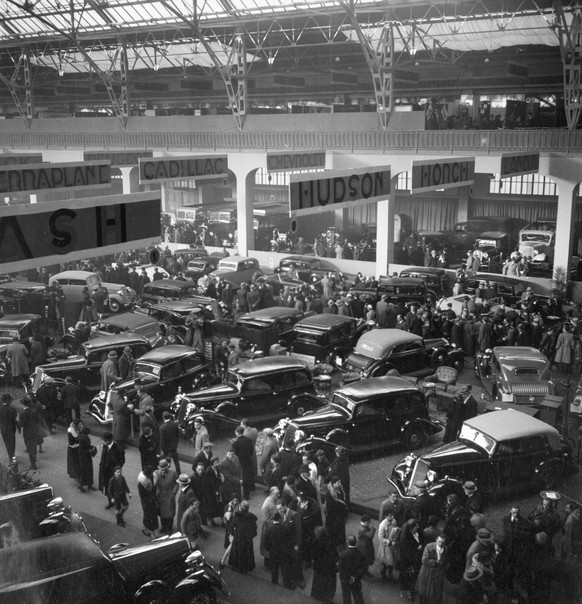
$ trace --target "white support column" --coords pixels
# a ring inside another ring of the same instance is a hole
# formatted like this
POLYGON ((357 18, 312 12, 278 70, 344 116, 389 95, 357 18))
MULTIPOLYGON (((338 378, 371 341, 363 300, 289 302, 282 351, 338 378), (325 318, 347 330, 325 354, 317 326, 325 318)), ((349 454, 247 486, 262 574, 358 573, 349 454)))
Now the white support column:
POLYGON ((389 264, 394 262, 394 220, 396 200, 395 192, 397 183, 397 175, 392 177, 391 182, 391 193, 389 199, 377 202, 377 226, 376 249, 376 277, 383 275, 389 275, 389 264))
POLYGON ((557 219, 556 240, 554 256, 554 269, 558 267, 565 269, 567 274, 570 265, 572 254, 572 239, 574 231, 575 195, 575 190, 577 183, 552 177, 556 182, 558 190, 558 200, 557 219))
POLYGON ((137 167, 125 166, 120 168, 122 179, 122 193, 127 194, 139 192, 139 172, 137 167))
POLYGON ((464 222, 468 220, 469 212, 469 195, 470 187, 458 187, 458 201, 457 222, 464 222))
POLYGON ((255 173, 260 166, 266 166, 266 155, 250 153, 241 155, 229 154, 228 158, 230 170, 236 177, 237 223, 237 242, 238 254, 244 256, 248 255, 250 250, 254 249, 253 207, 254 199, 255 173))
POLYGON ((167 189, 168 183, 164 182, 162 182, 161 184, 160 182, 161 202, 161 211, 165 213, 167 206, 167 189))

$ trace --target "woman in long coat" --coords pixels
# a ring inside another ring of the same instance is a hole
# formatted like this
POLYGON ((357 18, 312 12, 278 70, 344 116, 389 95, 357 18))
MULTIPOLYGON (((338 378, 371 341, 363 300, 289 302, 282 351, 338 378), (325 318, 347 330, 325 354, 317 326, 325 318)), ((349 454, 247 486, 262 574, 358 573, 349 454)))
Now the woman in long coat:
POLYGON ((220 517, 222 518, 224 510, 224 503, 225 499, 223 493, 223 488, 224 476, 220 469, 219 457, 212 457, 210 461, 211 465, 206 469, 204 482, 203 483, 209 521, 214 526, 214 518, 220 517))
POLYGON ((96 454, 96 449, 92 445, 89 435, 90 431, 88 427, 83 427, 79 432, 78 439, 79 477, 78 481, 81 492, 85 492, 88 488, 93 489, 94 476, 93 463, 93 450, 96 454))
POLYGON ((233 540, 228 563, 232 567, 242 573, 248 573, 255 569, 255 563, 253 541, 257 534, 257 517, 249 511, 249 501, 243 500, 240 505, 240 510, 235 513, 233 531, 233 540))
POLYGON ((75 480, 79 480, 80 476, 79 444, 79 432, 83 427, 82 420, 73 420, 70 425, 67 431, 68 446, 67 447, 67 473, 69 477, 75 480))
POLYGON ((404 523, 400 537, 400 559, 399 563, 400 575, 400 586, 401 594, 405 591, 409 600, 413 600, 417 574, 421 567, 422 551, 422 539, 419 533, 417 519, 411 518, 404 523))
POLYGON ((179 488, 177 483, 178 475, 174 470, 170 469, 170 465, 167 460, 163 459, 159 463, 158 468, 155 472, 155 477, 154 482, 156 489, 157 503, 158 507, 157 511, 161 522, 161 532, 170 533, 172 532, 173 523, 176 512, 176 495, 179 488))
POLYGON ((336 576, 337 570, 338 553, 331 539, 327 528, 321 526, 315 527, 315 536, 312 547, 313 561, 313 579, 311 593, 312 598, 325 604, 332 604, 336 592, 337 580, 336 576))
POLYGON ((446 539, 444 535, 439 535, 435 542, 430 543, 425 546, 422 557, 421 566, 416 586, 420 599, 421 604, 442 604, 443 596, 443 586, 447 565, 447 556, 446 539))
POLYGON ((158 528, 157 503, 156 489, 154 483, 154 468, 148 465, 139 474, 137 479, 138 483, 138 492, 142 508, 143 516, 142 522, 144 527, 141 532, 148 537, 156 537, 155 532, 158 528))
POLYGON ((556 344, 556 352, 554 361, 557 365, 560 371, 564 373, 568 373, 572 360, 574 347, 573 336, 571 332, 569 324, 565 324, 562 329, 562 333, 558 336, 556 344))
POLYGON ((382 580, 391 580, 393 577, 393 569, 397 566, 399 559, 399 539, 401 530, 396 521, 392 512, 389 512, 379 525, 378 534, 379 544, 377 554, 377 558, 381 565, 381 574, 382 580))

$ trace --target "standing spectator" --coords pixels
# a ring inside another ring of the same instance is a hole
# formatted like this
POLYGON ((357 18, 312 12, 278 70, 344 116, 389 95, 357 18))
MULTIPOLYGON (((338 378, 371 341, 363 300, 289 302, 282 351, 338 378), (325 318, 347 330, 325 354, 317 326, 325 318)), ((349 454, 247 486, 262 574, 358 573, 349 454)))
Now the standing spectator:
POLYGON ((295 587, 292 571, 293 539, 292 533, 290 527, 283 524, 281 520, 281 516, 279 512, 275 511, 270 522, 265 529, 263 545, 269 560, 269 566, 271 573, 271 582, 278 585, 279 577, 280 570, 284 587, 291 589, 295 587))
POLYGON ((315 536, 312 549, 313 557, 313 577, 311 593, 312 598, 324 604, 333 604, 337 583, 336 575, 337 571, 337 564, 339 557, 326 527, 318 526, 315 529, 315 536))
POLYGON ((102 436, 102 450, 99 467, 99 475, 98 488, 104 493, 108 500, 108 504, 105 509, 110 509, 114 505, 110 500, 108 493, 108 489, 110 480, 114 474, 115 467, 123 466, 125 462, 125 454, 123 450, 118 444, 113 441, 113 434, 110 432, 105 432, 102 436))
POLYGON ((61 401, 63 410, 65 417, 65 421, 70 424, 73 419, 73 414, 78 421, 80 418, 80 391, 78 386, 73 381, 73 379, 70 375, 65 378, 65 383, 61 390, 61 401))
POLYGON ((79 431, 79 435, 78 439, 79 443, 78 452, 80 473, 79 471, 79 490, 82 492, 87 492, 87 490, 96 490, 93 484, 94 482, 93 458, 96 454, 97 450, 92 444, 90 438, 90 431, 88 427, 83 426, 79 431))
POLYGON ((44 347, 41 341, 41 335, 35 335, 29 338, 30 349, 29 352, 29 358, 30 368, 31 374, 35 370, 37 366, 44 364, 46 361, 46 356, 44 347))
POLYGON ((145 421, 146 409, 149 407, 153 407, 154 403, 153 399, 148 392, 143 384, 136 379, 135 387, 136 385, 136 394, 138 401, 138 407, 133 410, 133 413, 140 417, 140 431, 142 430, 144 421, 145 421))
POLYGON ((362 579, 367 570, 367 562, 362 553, 358 550, 356 536, 350 535, 347 540, 347 548, 340 553, 338 562, 339 576, 343 599, 343 604, 351 604, 353 598, 354 604, 364 604, 362 589, 362 579))
POLYGON ((328 472, 328 476, 337 476, 340 478, 343 491, 345 495, 345 501, 349 511, 350 503, 350 482, 349 459, 347 449, 341 445, 335 448, 336 457, 332 462, 328 472))
POLYGON ((241 499, 242 469, 238 458, 232 449, 226 453, 225 458, 221 461, 219 466, 224 478, 223 484, 225 499, 228 501, 236 497, 241 499))
POLYGON ((373 565, 375 561, 375 552, 373 540, 376 532, 376 530, 372 525, 371 518, 367 513, 361 516, 360 526, 358 530, 357 541, 357 546, 367 562, 367 567, 365 576, 370 576, 369 567, 373 565))
POLYGON ((330 480, 327 494, 325 499, 326 511, 326 524, 335 547, 339 550, 345 548, 345 524, 348 514, 348 507, 345 499, 345 495, 340 478, 335 474, 330 480))
POLYGON ((159 426, 154 416, 154 407, 151 405, 145 408, 145 413, 142 419, 141 428, 141 433, 142 435, 148 426, 151 430, 153 440, 156 453, 159 453, 159 445, 160 439, 159 426))
POLYGON ((529 579, 530 568, 529 567, 529 562, 534 546, 534 534, 532 529, 526 519, 521 515, 519 506, 513 505, 510 509, 510 514, 502 519, 505 549, 507 557, 507 565, 509 573, 509 582, 519 592, 525 592, 529 579))
POLYGON ((191 482, 190 485, 199 503, 198 511, 203 525, 206 525, 209 519, 209 511, 206 497, 207 493, 206 484, 206 466, 202 461, 198 461, 193 467, 194 471, 190 477, 191 482))
POLYGON ((266 482, 267 475, 271 467, 271 458, 279 451, 279 445, 272 428, 265 428, 263 431, 265 438, 261 455, 259 462, 259 469, 264 481, 266 482))
POLYGON ((83 427, 82 420, 77 419, 72 421, 67 430, 67 438, 68 442, 67 451, 67 474, 74 480, 78 481, 80 476, 79 440, 79 432, 83 427))
POLYGON ((25 345, 21 343, 18 336, 14 336, 12 342, 6 349, 6 359, 7 359, 13 383, 17 386, 22 386, 26 391, 25 384, 30 373, 28 360, 29 354, 25 345))
POLYGON ((135 360, 132 353, 132 349, 128 346, 123 348, 123 352, 119 360, 119 378, 124 379, 131 377, 135 360))
POLYGON ((211 526, 216 526, 215 518, 222 517, 224 510, 224 503, 223 490, 224 476, 221 472, 219 458, 215 456, 211 458, 211 465, 206 469, 204 486, 205 490, 205 496, 208 507, 208 513, 209 521, 211 526))
POLYGON ((564 536, 562 548, 562 557, 566 559, 571 559, 578 561, 582 561, 582 518, 580 506, 575 502, 569 502, 569 508, 570 512, 566 518, 562 531, 564 536))
POLYGON ((411 518, 403 524, 400 539, 400 586, 401 594, 406 591, 407 599, 413 601, 417 574, 420 569, 422 556, 423 547, 417 519, 411 518))
POLYGON ((62 404, 55 380, 49 376, 45 376, 44 380, 36 392, 36 398, 42 406, 43 406, 48 428, 51 434, 54 432, 54 424, 60 416, 62 412, 61 407, 62 404))
POLYGON ((146 466, 154 467, 158 464, 157 446, 152 429, 149 425, 145 425, 138 441, 138 448, 140 455, 142 472, 146 466))
POLYGON ((244 436, 244 430, 243 426, 237 426, 235 430, 236 437, 232 445, 232 449, 238 459, 242 469, 242 477, 243 499, 250 500, 250 494, 254 487, 254 481, 255 473, 253 470, 253 455, 254 449, 253 444, 250 438, 244 436))
POLYGON ((131 425, 133 414, 133 407, 117 390, 112 390, 110 394, 109 401, 112 412, 112 428, 114 441, 125 451, 127 440, 131 433, 131 425))
POLYGON ((447 556, 446 539, 443 535, 439 535, 435 542, 429 543, 425 546, 422 557, 420 570, 416 586, 419 596, 421 604, 442 604, 443 598, 443 589, 445 574, 447 566, 447 556))
POLYGON ((255 565, 253 540, 257 534, 257 517, 249 511, 250 506, 248 500, 243 500, 240 504, 240 508, 234 512, 232 523, 232 544, 228 564, 243 574, 254 571, 255 565))
POLYGON ((101 391, 108 392, 111 386, 119 377, 119 372, 117 364, 117 360, 118 356, 116 351, 112 350, 108 353, 108 358, 103 364, 100 370, 101 380, 101 391))
POLYGON ((175 469, 179 476, 181 472, 179 458, 177 449, 178 449, 180 434, 178 423, 173 419, 171 414, 167 411, 163 411, 163 422, 159 428, 160 434, 160 449, 163 457, 174 462, 175 469))
POLYGON ((216 350, 216 372, 218 376, 224 379, 226 375, 228 370, 229 348, 229 341, 225 339, 221 341, 221 345, 216 350))
POLYGON ((15 455, 16 431, 20 431, 18 423, 18 415, 16 410, 12 405, 12 397, 10 393, 6 392, 2 394, 0 401, 0 431, 8 456, 9 464, 15 455))
POLYGON ((158 527, 156 490, 154 483, 154 471, 152 466, 146 466, 139 474, 137 479, 138 487, 138 492, 142 509, 143 516, 142 520, 143 526, 142 533, 147 537, 155 538, 158 527))
POLYGON ((197 543, 199 538, 206 538, 207 535, 203 528, 203 524, 200 512, 200 501, 196 499, 191 499, 188 507, 182 516, 180 524, 180 532, 188 539, 191 549, 198 549, 197 543))
POLYGON ((393 580, 393 568, 398 565, 399 557, 399 542, 401 530, 394 518, 394 512, 389 509, 387 513, 380 523, 378 530, 378 534, 379 544, 377 557, 381 565, 381 577, 383 582, 393 580))
POLYGON ((182 517, 184 513, 189 506, 192 500, 196 499, 196 495, 191 485, 191 480, 187 474, 181 473, 176 482, 178 485, 178 496, 177 501, 176 522, 178 529, 180 529, 182 517))
POLYGON ((32 401, 27 394, 21 401, 23 408, 18 417, 18 424, 21 430, 25 445, 28 452, 30 462, 30 466, 33 470, 37 469, 36 461, 38 440, 39 440, 39 425, 41 418, 36 408, 32 406, 32 401))
POLYGON ((171 534, 173 529, 173 523, 176 512, 176 495, 179 489, 178 482, 178 475, 175 471, 170 469, 170 463, 165 459, 160 459, 157 470, 154 473, 154 485, 156 490, 157 510, 160 520, 160 533, 171 534))
POLYGON ((110 503, 115 506, 117 525, 125 528, 126 524, 123 517, 129 506, 128 496, 131 499, 131 493, 124 476, 122 474, 122 467, 117 465, 114 469, 114 475, 110 478, 107 491, 110 503))
POLYGON ((569 324, 564 324, 562 328, 562 333, 558 336, 556 344, 556 351, 554 361, 558 367, 559 371, 563 373, 569 373, 570 369, 570 365, 572 362, 574 347, 574 343, 571 329, 569 324))
POLYGON ((194 433, 191 440, 194 446, 194 456, 196 457, 203 449, 203 444, 210 441, 209 434, 207 429, 204 423, 204 418, 201 416, 197 416, 194 420, 194 433))
MULTIPOLYGON (((257 476, 257 463, 256 448, 256 444, 258 437, 258 430, 251 423, 248 418, 242 418, 241 421, 241 425, 244 430, 243 435, 250 439, 252 443, 253 449, 252 461, 253 465, 253 477, 257 476)), ((254 482, 253 480, 253 486, 251 487, 251 491, 255 491, 254 482)))
POLYGON ((195 472, 198 464, 202 463, 205 471, 211 464, 211 460, 213 456, 212 449, 213 443, 209 442, 205 442, 202 449, 194 459, 192 466, 192 471, 195 472))

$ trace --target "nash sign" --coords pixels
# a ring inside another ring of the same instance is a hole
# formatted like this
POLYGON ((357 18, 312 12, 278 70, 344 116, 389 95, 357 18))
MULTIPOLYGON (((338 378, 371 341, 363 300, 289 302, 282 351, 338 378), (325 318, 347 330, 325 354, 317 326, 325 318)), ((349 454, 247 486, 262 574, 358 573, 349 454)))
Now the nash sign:
POLYGON ((451 158, 444 160, 421 161, 412 163, 412 182, 411 193, 419 193, 457 187, 474 184, 475 164, 475 158, 451 158))
POLYGON ((87 189, 105 188, 111 186, 111 164, 106 161, 88 163, 34 164, 28 166, 0 167, 0 194, 4 194, 66 189, 70 188, 87 189))
POLYGON ((539 172, 539 161, 540 157, 538 152, 533 153, 527 153, 501 154, 500 178, 516 175, 535 173, 539 172))
POLYGON ((329 171, 312 174, 294 174, 290 176, 290 216, 296 216, 334 210, 362 203, 369 203, 386 199, 390 195, 391 179, 391 171, 389 167, 382 166, 353 170, 329 171))
POLYGON ((160 223, 161 197, 159 191, 124 195, 103 196, 83 199, 0 207, 0 266, 2 272, 13 272, 30 269, 41 264, 54 264, 141 247, 147 247, 160 238, 160 223))
POLYGON ((267 154, 267 172, 274 172, 291 171, 298 170, 303 170, 311 168, 325 168, 326 152, 315 152, 313 153, 279 153, 267 154))
POLYGON ((151 159, 139 159, 139 172, 140 184, 176 180, 210 178, 214 178, 221 175, 226 175, 228 170, 228 158, 225 154, 218 156, 201 156, 171 157, 151 159))

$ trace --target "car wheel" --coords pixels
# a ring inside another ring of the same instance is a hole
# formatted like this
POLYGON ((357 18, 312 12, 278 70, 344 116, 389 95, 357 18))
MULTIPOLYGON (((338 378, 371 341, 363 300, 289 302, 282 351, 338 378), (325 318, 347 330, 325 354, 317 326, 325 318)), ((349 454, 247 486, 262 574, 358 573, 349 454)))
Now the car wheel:
POLYGON ((121 306, 121 304, 117 300, 109 298, 109 308, 111 312, 116 313, 120 310, 121 306))
POLYGON ((258 279, 263 276, 261 273, 257 271, 258 272, 253 273, 253 274, 251 277, 251 283, 253 283, 254 284, 257 280, 258 279))
POLYGON ((446 359, 446 353, 441 350, 434 350, 431 356, 430 362, 431 368, 435 369, 441 366, 445 363, 446 359))
POLYGON ((187 604, 216 604, 216 596, 214 590, 210 589, 206 589, 204 590, 198 590, 191 593, 184 599, 179 599, 180 603, 187 604))
POLYGON ((423 428, 415 425, 410 427, 405 431, 404 438, 406 449, 411 450, 417 449, 424 445, 426 441, 426 435, 423 428))

